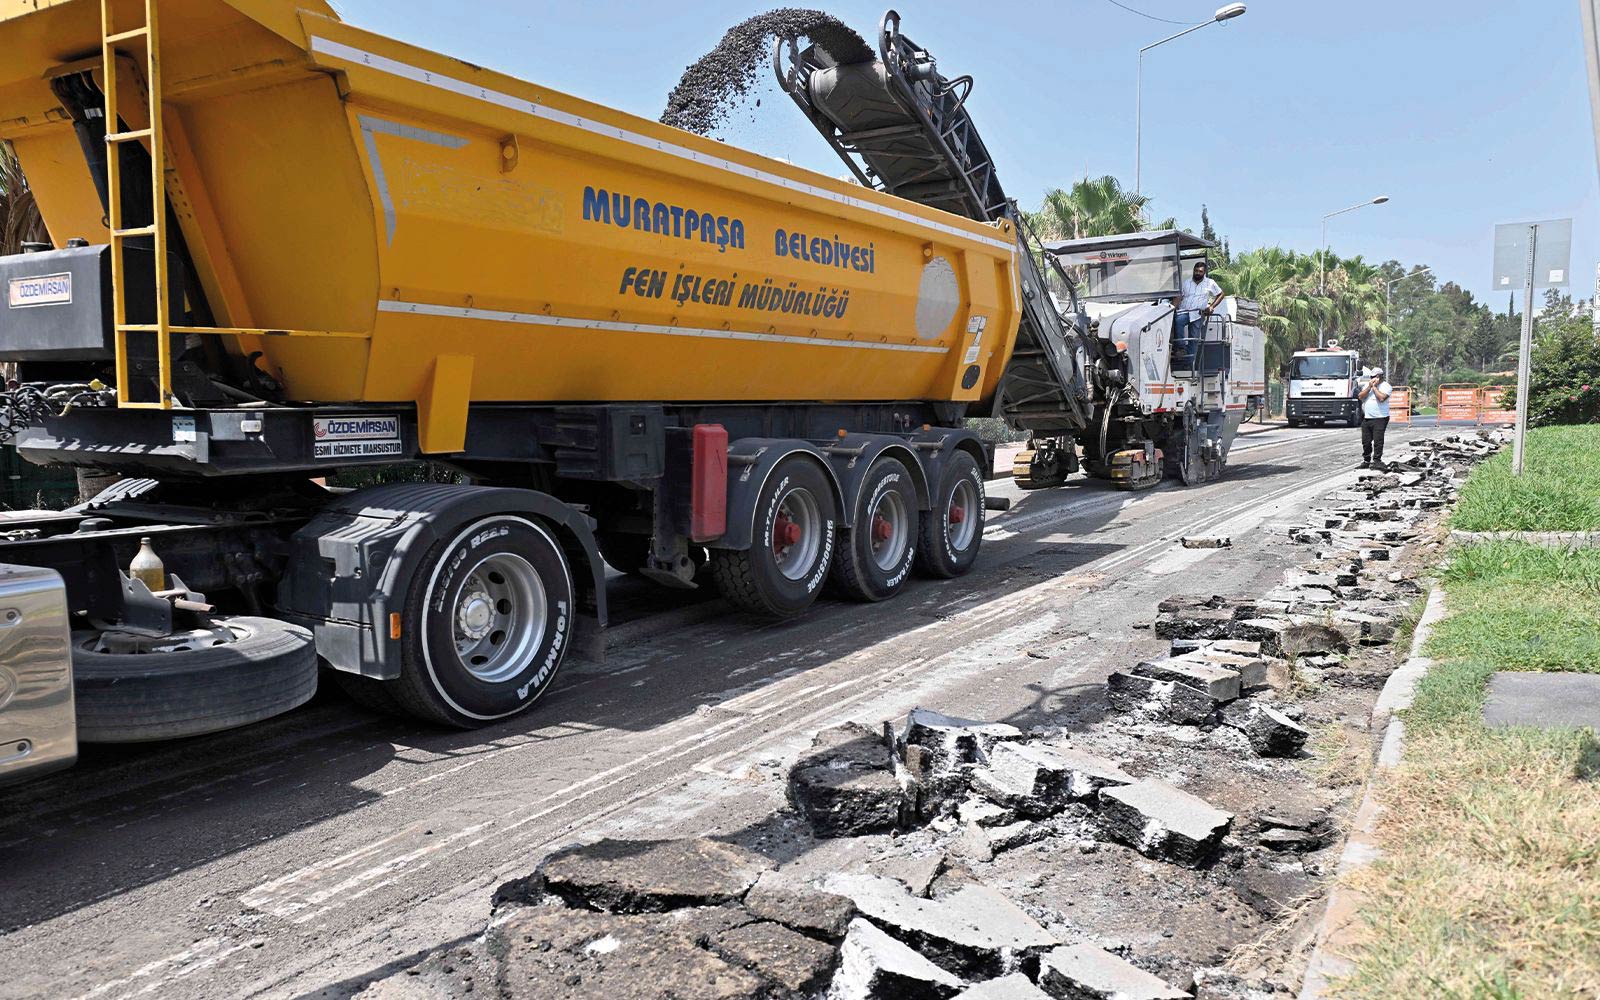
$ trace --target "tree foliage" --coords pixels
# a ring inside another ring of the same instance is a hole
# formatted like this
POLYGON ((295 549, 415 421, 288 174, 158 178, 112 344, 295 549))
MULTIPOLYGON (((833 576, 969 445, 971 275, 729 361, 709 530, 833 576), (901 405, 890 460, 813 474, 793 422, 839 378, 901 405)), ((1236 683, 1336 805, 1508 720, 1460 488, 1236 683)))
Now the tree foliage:
POLYGON ((35 199, 24 178, 19 161, 8 143, 0 140, 0 256, 20 253, 23 242, 42 242, 48 239, 35 199))
MULTIPOLYGON (((1545 307, 1535 321, 1530 373, 1529 423, 1533 426, 1564 424, 1600 423, 1600 341, 1595 338, 1589 309, 1576 307, 1570 298, 1553 289, 1547 292, 1545 307)), ((1515 406, 1515 390, 1507 394, 1505 406, 1515 406)))
POLYGON ((1076 239, 1175 227, 1175 220, 1168 218, 1154 224, 1147 224, 1144 217, 1150 202, 1150 197, 1125 190, 1115 177, 1106 175, 1095 179, 1087 178, 1074 182, 1070 189, 1054 189, 1047 192, 1039 211, 1027 213, 1032 228, 1044 240, 1076 239))

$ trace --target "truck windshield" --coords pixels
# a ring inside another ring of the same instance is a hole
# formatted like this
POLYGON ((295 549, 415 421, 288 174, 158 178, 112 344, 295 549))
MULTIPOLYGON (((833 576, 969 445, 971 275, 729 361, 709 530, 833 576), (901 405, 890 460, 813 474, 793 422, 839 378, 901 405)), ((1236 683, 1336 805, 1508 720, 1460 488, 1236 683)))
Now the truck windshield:
POLYGON ((1173 245, 1094 249, 1056 255, 1057 259, 1079 284, 1080 297, 1086 299, 1130 299, 1163 297, 1176 294, 1180 286, 1178 255, 1173 245))
POLYGON ((1300 379, 1327 378, 1349 378, 1351 359, 1346 356, 1312 356, 1293 358, 1291 377, 1300 379))

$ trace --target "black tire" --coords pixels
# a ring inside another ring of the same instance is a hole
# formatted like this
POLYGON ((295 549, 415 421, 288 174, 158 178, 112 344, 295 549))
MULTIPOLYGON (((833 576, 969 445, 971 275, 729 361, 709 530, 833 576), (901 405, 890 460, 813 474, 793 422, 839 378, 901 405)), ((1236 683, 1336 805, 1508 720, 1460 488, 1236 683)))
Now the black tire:
POLYGON ((637 575, 646 564, 650 553, 652 539, 649 535, 621 532, 600 532, 595 538, 601 554, 607 564, 623 574, 637 575))
POLYGON ((920 572, 935 578, 953 578, 967 573, 975 562, 981 545, 985 515, 985 497, 984 480, 978 462, 966 451, 958 451, 944 464, 939 483, 931 497, 930 509, 922 514, 917 550, 916 565, 920 572), (960 514, 958 518, 954 508, 959 506, 960 514))
POLYGON ((575 589, 566 557, 546 526, 520 515, 489 515, 464 527, 429 551, 414 575, 404 604, 401 676, 391 686, 398 707, 416 718, 460 728, 477 728, 527 710, 546 692, 557 674, 573 637, 575 589), (474 654, 464 654, 458 645, 456 627, 465 600, 494 608, 474 654), (485 590, 483 601, 477 601, 467 585, 494 588, 497 576, 505 590, 485 590), (515 617, 502 619, 508 605, 515 617), (518 596, 519 580, 529 588, 518 596))
POLYGON ((852 528, 841 528, 833 560, 832 579, 841 592, 851 599, 872 602, 885 600, 896 595, 909 578, 915 556, 920 526, 917 494, 909 471, 901 460, 885 457, 878 460, 868 472, 861 486, 852 528))
POLYGON ((97 652, 86 647, 98 634, 90 632, 73 633, 73 662, 78 738, 84 742, 141 742, 195 736, 238 727, 284 713, 308 701, 317 689, 318 667, 313 638, 308 629, 275 620, 253 617, 216 618, 239 637, 235 642, 176 651, 139 654, 97 652))
POLYGON ((792 618, 802 613, 814 602, 829 574, 838 531, 836 506, 831 478, 812 459, 789 455, 770 472, 758 495, 751 549, 743 550, 712 549, 710 566, 716 583, 723 596, 742 610, 770 618, 792 618), (786 523, 796 523, 787 515, 807 507, 806 497, 813 506, 815 545, 797 546, 814 536, 806 535, 775 545, 775 533, 786 523), (790 557, 798 561, 785 564, 790 557))
POLYGON ((1286 418, 1286 425, 1290 428, 1297 428, 1303 424, 1300 420, 1292 418, 1286 418))

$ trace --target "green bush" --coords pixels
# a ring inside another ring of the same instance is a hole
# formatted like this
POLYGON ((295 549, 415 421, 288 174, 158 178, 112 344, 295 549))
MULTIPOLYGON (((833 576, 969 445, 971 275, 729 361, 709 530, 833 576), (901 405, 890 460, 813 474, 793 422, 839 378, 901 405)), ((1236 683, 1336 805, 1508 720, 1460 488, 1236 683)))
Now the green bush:
MULTIPOLYGON (((1600 342, 1595 338, 1590 317, 1558 303, 1547 303, 1546 315, 1538 321, 1530 371, 1529 422, 1531 426, 1600 423, 1600 342)), ((1505 406, 1515 406, 1515 389, 1507 393, 1505 406)))

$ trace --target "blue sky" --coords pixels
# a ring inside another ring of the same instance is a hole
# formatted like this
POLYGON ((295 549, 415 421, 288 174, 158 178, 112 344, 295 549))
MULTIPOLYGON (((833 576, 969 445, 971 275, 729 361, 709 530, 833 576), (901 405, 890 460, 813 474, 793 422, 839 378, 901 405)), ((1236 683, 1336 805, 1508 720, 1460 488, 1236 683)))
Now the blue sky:
MULTIPOLYGON (((1274 242, 1307 252, 1317 247, 1322 214, 1383 193, 1393 200, 1332 219, 1328 239, 1337 252, 1427 265, 1503 310, 1506 296, 1490 288, 1492 233, 1496 222, 1573 217, 1575 297, 1589 298, 1600 249, 1600 201, 1576 0, 1342 0, 1250 0, 1247 15, 1156 48, 1145 57, 1144 185, 1157 213, 1198 229, 1201 203, 1236 250, 1274 242)), ((1032 207, 1046 188, 1109 172, 1133 183, 1135 55, 1139 47, 1180 29, 1118 9, 1106 0, 947 2, 900 1, 905 33, 933 52, 947 76, 970 72, 978 81, 970 104, 1011 196, 1032 207)), ((500 0, 335 0, 352 23, 654 119, 683 67, 714 44, 727 26, 772 5, 721 0, 690 5, 589 0, 583 4, 500 0)), ((724 135, 728 141, 838 176, 843 169, 790 102, 765 85, 760 108, 744 113, 724 135)), ((1189 23, 1210 18, 1215 0, 1123 0, 1148 13, 1189 23)), ((839 0, 820 5, 871 37, 887 0, 839 0)))

